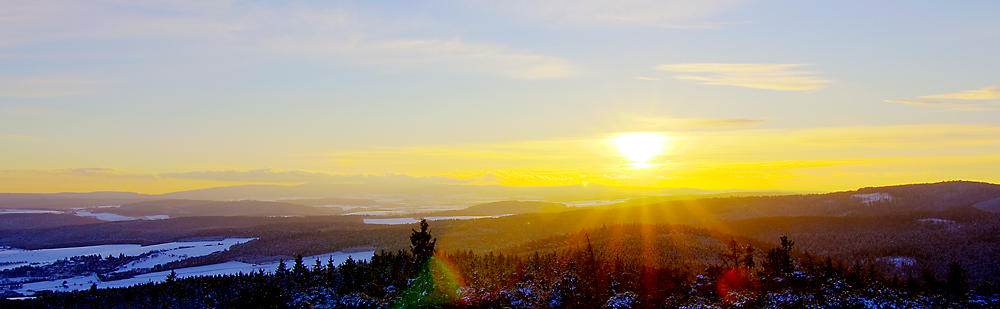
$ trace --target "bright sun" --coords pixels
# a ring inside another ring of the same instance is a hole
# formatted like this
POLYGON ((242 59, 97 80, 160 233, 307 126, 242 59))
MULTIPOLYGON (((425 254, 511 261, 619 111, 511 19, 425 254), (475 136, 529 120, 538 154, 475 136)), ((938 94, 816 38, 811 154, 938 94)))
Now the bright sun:
POLYGON ((670 138, 657 133, 645 132, 635 132, 633 133, 626 133, 612 139, 612 141, 618 149, 620 154, 628 161, 634 164, 641 164, 645 165, 650 160, 664 153, 664 144, 670 138))

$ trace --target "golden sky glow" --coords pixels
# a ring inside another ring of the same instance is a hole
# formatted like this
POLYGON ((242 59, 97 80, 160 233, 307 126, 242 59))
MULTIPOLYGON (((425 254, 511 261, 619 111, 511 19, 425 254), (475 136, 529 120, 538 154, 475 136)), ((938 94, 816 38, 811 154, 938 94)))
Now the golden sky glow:
POLYGON ((952 180, 1000 182, 1000 57, 999 2, 858 4, 839 1, 587 1, 484 1, 444 2, 166 1, 141 2, 52 0, 6 3, 4 11, 17 18, 0 18, 0 192, 123 191, 155 193, 244 184, 340 183, 409 181, 473 185, 542 186, 599 184, 626 187, 726 189, 850 190, 858 187, 952 180))

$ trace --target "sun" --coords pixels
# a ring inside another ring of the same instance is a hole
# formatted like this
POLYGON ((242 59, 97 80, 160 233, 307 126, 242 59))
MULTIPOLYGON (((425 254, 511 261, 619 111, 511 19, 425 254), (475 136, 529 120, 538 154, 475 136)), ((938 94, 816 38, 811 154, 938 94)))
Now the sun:
POLYGON ((619 135, 611 140, 618 150, 621 157, 634 165, 650 165, 649 161, 664 153, 665 144, 670 138, 657 133, 647 132, 634 132, 619 135))

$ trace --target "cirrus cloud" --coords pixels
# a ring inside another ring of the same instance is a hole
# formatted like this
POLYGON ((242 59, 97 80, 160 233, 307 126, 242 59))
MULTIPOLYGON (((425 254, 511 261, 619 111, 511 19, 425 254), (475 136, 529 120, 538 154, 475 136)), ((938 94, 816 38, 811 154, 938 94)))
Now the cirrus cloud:
POLYGON ((994 86, 990 87, 986 87, 976 90, 972 90, 956 93, 936 95, 921 96, 920 98, 939 99, 949 99, 972 100, 977 100, 1000 99, 1000 86, 994 86))
POLYGON ((921 96, 916 99, 902 99, 884 100, 888 102, 933 107, 945 108, 954 110, 975 111, 981 111, 994 110, 993 106, 1000 105, 1000 101, 986 101, 991 100, 1000 99, 1000 86, 992 86, 975 90, 971 90, 955 93, 921 96))
POLYGON ((628 27, 640 27, 690 29, 704 29, 713 28, 732 23, 724 22, 706 22, 701 20, 740 6, 749 1, 743 0, 543 0, 492 0, 488 1, 464 1, 460 4, 491 12, 498 12, 512 17, 520 23, 545 24, 561 28, 628 27))
POLYGON ((725 85, 761 89, 795 91, 814 91, 822 88, 831 81, 816 77, 814 72, 793 70, 793 69, 807 64, 761 64, 749 63, 735 64, 713 63, 688 63, 684 64, 672 64, 656 66, 656 69, 666 71, 681 73, 698 73, 690 74, 675 75, 674 78, 679 80, 692 81, 705 85, 725 85))
POLYGON ((755 126, 770 119, 729 118, 727 119, 691 119, 635 117, 633 120, 643 125, 647 128, 660 128, 683 129, 709 129, 742 128, 755 126))
MULTIPOLYGON (((102 0, 94 1, 44 0, 6 4, 0 15, 0 47, 15 50, 21 47, 53 42, 99 42, 98 46, 123 46, 136 48, 95 49, 94 54, 118 58, 125 56, 148 57, 150 53, 165 52, 195 57, 193 63, 246 60, 256 62, 270 58, 285 58, 292 55, 301 60, 323 64, 404 67, 451 72, 490 74, 523 79, 540 79, 561 78, 577 75, 579 71, 574 63, 563 58, 520 50, 512 51, 506 46, 489 42, 469 42, 464 40, 412 34, 408 29, 419 28, 422 22, 403 18, 388 19, 368 11, 364 7, 347 3, 330 3, 299 1, 272 3, 227 1, 182 1, 159 2, 102 0), (155 51, 146 50, 147 46, 157 46, 155 51)), ((71 87, 51 87, 41 91, 17 87, 13 90, 0 89, 0 96, 45 96, 75 94, 81 92, 71 87)), ((47 57, 57 53, 22 52, 19 57, 47 57)))

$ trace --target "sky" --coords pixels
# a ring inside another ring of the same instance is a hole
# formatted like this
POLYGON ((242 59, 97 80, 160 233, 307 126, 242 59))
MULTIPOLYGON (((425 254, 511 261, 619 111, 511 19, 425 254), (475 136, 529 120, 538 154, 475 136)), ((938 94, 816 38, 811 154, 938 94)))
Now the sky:
POLYGON ((604 0, 498 1, 120 1, 0 1, 0 192, 61 192, 124 191, 156 193, 245 184, 345 183, 371 181, 521 186, 606 185, 617 187, 837 191, 872 186, 964 180, 1000 183, 1000 1, 768 1, 716 0, 680 1, 604 0))

